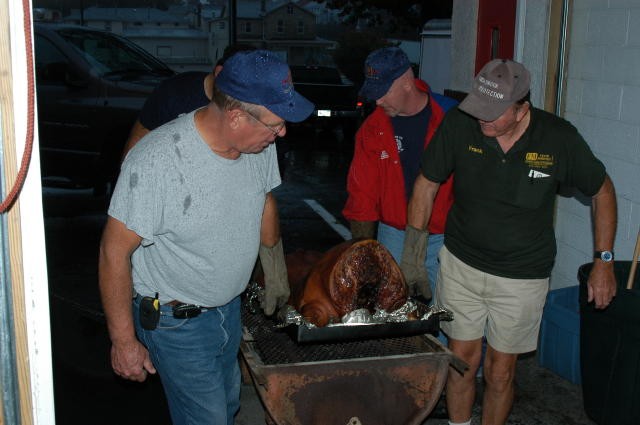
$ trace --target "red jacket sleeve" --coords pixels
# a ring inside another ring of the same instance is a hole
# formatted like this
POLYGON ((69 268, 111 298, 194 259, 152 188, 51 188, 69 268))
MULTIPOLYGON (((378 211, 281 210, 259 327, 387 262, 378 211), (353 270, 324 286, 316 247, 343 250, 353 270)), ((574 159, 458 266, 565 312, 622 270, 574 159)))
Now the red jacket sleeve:
POLYGON ((356 134, 354 153, 347 177, 347 188, 348 198, 343 211, 344 217, 349 220, 362 221, 378 221, 380 217, 379 197, 380 175, 378 171, 379 153, 371 145, 375 143, 372 133, 376 130, 371 126, 373 113, 361 127, 356 134))

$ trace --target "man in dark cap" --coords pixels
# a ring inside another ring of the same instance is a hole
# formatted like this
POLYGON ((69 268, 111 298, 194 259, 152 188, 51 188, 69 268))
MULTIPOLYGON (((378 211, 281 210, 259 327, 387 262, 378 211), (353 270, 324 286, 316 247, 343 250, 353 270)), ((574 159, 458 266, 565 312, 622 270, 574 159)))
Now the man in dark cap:
MULTIPOLYGON (((125 379, 144 381, 148 373, 158 372, 162 381, 174 425, 232 424, 239 405, 240 375, 237 358, 241 332, 239 296, 247 284, 259 250, 266 249, 274 256, 282 256, 276 207, 269 192, 280 184, 274 141, 286 132, 286 121, 300 122, 312 113, 314 105, 294 91, 289 68, 271 52, 259 50, 232 55, 216 79, 209 105, 178 118, 148 134, 126 155, 108 212, 108 218, 100 245, 99 284, 111 342, 111 359, 114 372, 125 379)), ((265 283, 265 311, 270 312, 287 301, 289 294, 286 271, 284 267, 268 272, 278 278, 265 283)), ((272 261, 277 266, 285 261, 272 261)))
POLYGON ((146 100, 138 118, 132 128, 122 154, 123 158, 133 146, 146 134, 156 128, 184 114, 206 105, 210 102, 214 80, 217 75, 222 69, 226 60, 237 52, 255 50, 254 46, 236 43, 228 45, 224 50, 222 57, 218 60, 211 72, 191 71, 180 73, 161 82, 146 100))
POLYGON ((444 248, 440 252, 440 269, 436 297, 437 302, 454 313, 454 320, 441 325, 448 337, 451 351, 468 363, 471 369, 464 374, 450 373, 446 389, 450 424, 470 424, 475 392, 475 376, 481 357, 483 334, 488 343, 484 365, 485 388, 481 423, 497 425, 506 422, 514 397, 514 375, 518 354, 536 350, 541 318, 556 250, 553 220, 556 192, 560 185, 573 186, 592 198, 594 214, 594 266, 588 281, 589 302, 594 301, 596 308, 606 308, 616 291, 612 252, 616 226, 616 201, 614 187, 602 164, 593 154, 584 139, 569 122, 532 106, 529 99, 530 75, 522 64, 509 60, 495 59, 485 65, 475 78, 471 92, 460 105, 446 116, 422 158, 421 172, 416 181, 408 210, 408 224, 424 230, 433 211, 436 194, 451 173, 455 173, 454 202, 447 220, 444 248))
POLYGON ((396 260, 400 263, 404 245, 410 260, 400 264, 409 285, 412 295, 421 295, 429 301, 432 297, 431 285, 435 283, 438 267, 437 254, 442 245, 445 220, 452 201, 451 192, 451 179, 443 185, 435 202, 434 213, 428 228, 429 233, 406 225, 406 208, 419 168, 421 154, 430 141, 447 110, 456 104, 455 100, 432 92, 425 82, 415 78, 408 56, 399 47, 386 47, 372 52, 365 61, 365 81, 360 93, 363 97, 376 102, 376 109, 365 121, 357 132, 353 159, 349 170, 347 184, 348 198, 342 214, 350 221, 353 238, 377 238, 391 253, 396 260))

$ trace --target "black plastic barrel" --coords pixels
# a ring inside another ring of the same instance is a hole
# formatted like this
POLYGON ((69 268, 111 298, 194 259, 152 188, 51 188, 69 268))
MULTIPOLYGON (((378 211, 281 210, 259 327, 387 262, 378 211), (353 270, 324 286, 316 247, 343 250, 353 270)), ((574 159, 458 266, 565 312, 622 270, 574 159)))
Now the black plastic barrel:
POLYGON ((633 289, 627 291, 626 287, 631 265, 631 261, 619 261, 614 263, 615 273, 618 285, 617 295, 605 310, 595 310, 593 302, 587 304, 587 282, 593 263, 585 264, 579 268, 581 325, 580 346, 581 370, 584 407, 588 416, 599 425, 640 425, 640 268, 636 274, 633 289))

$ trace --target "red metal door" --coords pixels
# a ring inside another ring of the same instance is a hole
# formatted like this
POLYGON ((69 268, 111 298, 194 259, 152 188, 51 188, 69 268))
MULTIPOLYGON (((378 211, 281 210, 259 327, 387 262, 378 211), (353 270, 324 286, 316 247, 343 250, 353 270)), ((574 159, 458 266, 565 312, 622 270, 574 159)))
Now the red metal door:
POLYGON ((515 23, 516 14, 517 0, 479 0, 479 4, 477 30, 477 39, 475 69, 476 73, 489 61, 495 58, 513 59, 514 49, 515 23))

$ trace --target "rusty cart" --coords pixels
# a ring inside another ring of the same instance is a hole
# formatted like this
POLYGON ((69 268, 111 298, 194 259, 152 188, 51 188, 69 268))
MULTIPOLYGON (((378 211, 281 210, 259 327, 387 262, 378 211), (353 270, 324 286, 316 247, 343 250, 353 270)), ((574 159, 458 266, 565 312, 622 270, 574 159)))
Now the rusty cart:
POLYGON ((245 328, 241 349, 241 354, 264 406, 266 423, 281 425, 419 425, 425 420, 439 399, 444 386, 450 365, 461 373, 468 367, 430 334, 347 341, 305 344, 298 343, 262 314, 253 314, 245 310, 243 316, 245 328))

